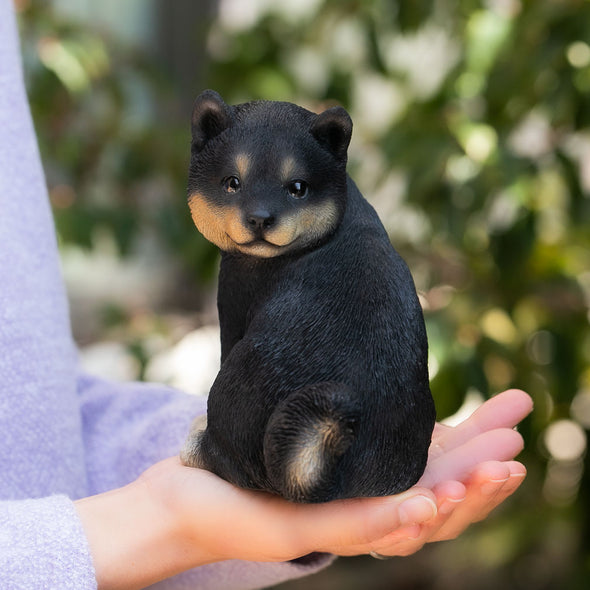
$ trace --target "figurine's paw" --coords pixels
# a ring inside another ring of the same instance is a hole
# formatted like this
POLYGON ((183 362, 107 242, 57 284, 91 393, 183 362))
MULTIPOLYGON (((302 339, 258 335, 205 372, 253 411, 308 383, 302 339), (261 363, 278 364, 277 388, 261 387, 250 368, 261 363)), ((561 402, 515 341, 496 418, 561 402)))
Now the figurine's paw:
POLYGON ((201 468, 205 467, 201 458, 200 450, 201 440, 207 426, 207 415, 203 415, 196 418, 193 422, 187 439, 180 453, 181 462, 185 465, 190 467, 201 468))

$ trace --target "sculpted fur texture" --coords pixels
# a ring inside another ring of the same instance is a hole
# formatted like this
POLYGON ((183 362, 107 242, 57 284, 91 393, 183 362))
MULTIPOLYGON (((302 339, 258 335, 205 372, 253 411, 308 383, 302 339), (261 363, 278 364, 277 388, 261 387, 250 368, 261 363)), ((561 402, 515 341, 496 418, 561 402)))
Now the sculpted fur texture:
POLYGON ((395 494, 413 485, 424 471, 435 417, 427 370, 428 346, 422 313, 409 270, 392 246, 378 216, 345 172, 352 122, 344 109, 337 106, 318 115, 290 103, 261 101, 230 106, 214 91, 205 91, 196 99, 192 120, 192 146, 187 198, 194 223, 201 233, 221 249, 218 304, 221 333, 221 369, 209 393, 207 422, 194 424, 182 454, 184 464, 209 470, 240 487, 271 491, 296 502, 322 502, 340 498, 395 494))

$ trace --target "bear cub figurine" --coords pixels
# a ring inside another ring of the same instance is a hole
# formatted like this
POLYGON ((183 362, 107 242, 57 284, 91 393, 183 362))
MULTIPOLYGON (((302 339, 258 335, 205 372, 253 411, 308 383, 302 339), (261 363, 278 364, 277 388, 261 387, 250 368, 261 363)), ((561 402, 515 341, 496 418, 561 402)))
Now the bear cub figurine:
POLYGON ((215 91, 202 92, 194 103, 188 197, 192 218, 199 231, 222 250, 217 301, 221 331, 221 368, 210 390, 206 423, 196 420, 181 455, 184 464, 208 470, 240 487, 270 491, 294 502, 323 502, 342 498, 396 494, 414 485, 424 471, 435 418, 427 367, 428 348, 423 316, 409 269, 394 249, 377 215, 346 173, 347 152, 352 130, 351 118, 342 107, 331 108, 318 115, 291 103, 259 101, 230 106, 215 91))

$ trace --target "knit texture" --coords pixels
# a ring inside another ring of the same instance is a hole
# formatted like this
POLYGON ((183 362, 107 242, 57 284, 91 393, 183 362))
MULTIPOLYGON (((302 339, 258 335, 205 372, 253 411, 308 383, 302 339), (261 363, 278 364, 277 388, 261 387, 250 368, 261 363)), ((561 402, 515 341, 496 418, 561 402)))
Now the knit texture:
POLYGON ((76 356, 69 330, 68 308, 59 269, 59 262, 43 174, 24 89, 18 44, 10 0, 0 2, 0 429, 3 445, 0 455, 0 484, 4 496, 12 499, 40 497, 48 490, 78 496, 85 492, 84 465, 81 438, 81 423, 76 400, 76 356), (18 415, 18 428, 14 423, 18 415))
MULTIPOLYGON (((76 349, 71 336, 67 300, 60 270, 55 234, 37 144, 25 94, 16 25, 11 0, 0 0, 0 429, 2 444, 0 448, 0 587, 4 590, 95 590, 96 583, 87 541, 72 500, 127 484, 155 461, 178 453, 194 416, 205 413, 205 401, 162 386, 135 383, 122 385, 78 374, 76 349)), ((327 557, 306 566, 290 563, 268 564, 232 561, 201 567, 156 585, 160 589, 209 589, 221 590, 261 588, 315 571, 331 560, 327 557)))
POLYGON ((92 564, 85 543, 79 541, 84 538, 81 526, 76 516, 72 502, 66 496, 58 495, 43 499, 0 502, 0 586, 5 590, 84 590, 96 587, 92 564))

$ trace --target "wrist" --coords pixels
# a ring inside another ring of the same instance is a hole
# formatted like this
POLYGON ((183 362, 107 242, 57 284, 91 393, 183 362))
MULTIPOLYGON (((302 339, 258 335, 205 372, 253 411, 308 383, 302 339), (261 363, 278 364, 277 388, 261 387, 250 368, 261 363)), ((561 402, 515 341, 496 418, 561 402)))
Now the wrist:
POLYGON ((200 564, 198 557, 190 550, 187 538, 183 533, 181 521, 158 496, 143 477, 136 481, 121 488, 77 501, 75 504, 88 540, 99 590, 139 589, 200 564))

